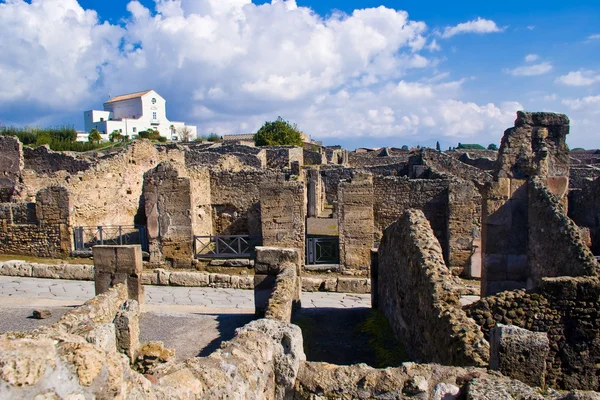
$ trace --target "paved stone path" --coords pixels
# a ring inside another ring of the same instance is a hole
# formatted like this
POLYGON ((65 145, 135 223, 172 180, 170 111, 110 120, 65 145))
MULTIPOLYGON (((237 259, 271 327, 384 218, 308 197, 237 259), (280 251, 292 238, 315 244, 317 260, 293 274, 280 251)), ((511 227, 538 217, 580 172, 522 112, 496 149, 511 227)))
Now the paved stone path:
MULTIPOLYGON (((183 311, 184 306, 193 306, 197 312, 204 308, 208 311, 217 312, 222 309, 234 309, 247 312, 254 311, 253 290, 158 286, 145 286, 146 304, 156 309, 162 307, 176 308, 180 306, 183 311)), ((0 307, 7 302, 7 298, 11 298, 23 305, 30 303, 36 303, 39 307, 47 301, 54 301, 63 303, 80 304, 88 300, 94 296, 94 282, 33 278, 28 278, 0 276, 0 307)), ((370 294, 353 294, 318 292, 302 292, 302 307, 309 308, 343 308, 370 307, 370 294)))

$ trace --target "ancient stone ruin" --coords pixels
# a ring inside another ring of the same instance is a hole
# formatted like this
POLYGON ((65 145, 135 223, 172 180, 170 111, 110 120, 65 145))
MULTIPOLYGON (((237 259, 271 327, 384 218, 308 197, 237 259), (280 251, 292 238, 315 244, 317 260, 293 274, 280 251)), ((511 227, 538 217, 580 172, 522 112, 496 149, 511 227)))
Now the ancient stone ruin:
POLYGON ((600 171, 595 153, 570 153, 566 145, 569 118, 559 114, 518 112, 514 127, 505 131, 499 152, 442 152, 426 149, 410 151, 388 148, 376 151, 349 152, 338 147, 257 147, 234 144, 156 144, 140 139, 118 150, 80 154, 54 152, 45 147, 30 149, 11 137, 0 137, 0 254, 42 257, 93 256, 94 265, 48 264, 21 261, 0 263, 0 274, 18 277, 94 280, 96 296, 48 326, 35 330, 0 334, 0 398, 255 399, 397 398, 442 399, 600 399, 600 287, 598 258, 600 246, 600 171), (257 319, 237 329, 234 337, 208 356, 175 361, 169 348, 140 339, 140 322, 146 285, 252 289, 257 319), (363 364, 339 365, 308 359, 304 348, 308 333, 292 322, 306 291, 371 293, 372 307, 382 313, 411 361, 382 369, 363 364))

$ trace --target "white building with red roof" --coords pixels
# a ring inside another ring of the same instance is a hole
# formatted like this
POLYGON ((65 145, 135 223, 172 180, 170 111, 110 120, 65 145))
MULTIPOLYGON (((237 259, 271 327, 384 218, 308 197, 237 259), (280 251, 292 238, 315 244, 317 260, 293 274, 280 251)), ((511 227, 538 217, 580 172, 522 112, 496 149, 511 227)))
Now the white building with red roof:
POLYGON ((168 121, 166 114, 166 100, 153 90, 148 90, 114 97, 103 104, 103 110, 92 110, 84 112, 84 120, 85 130, 88 134, 94 128, 98 130, 104 140, 108 140, 108 136, 115 130, 122 134, 131 137, 149 129, 158 130, 161 135, 172 141, 183 140, 186 135, 188 140, 194 140, 198 134, 195 126, 186 125, 182 122, 168 121))

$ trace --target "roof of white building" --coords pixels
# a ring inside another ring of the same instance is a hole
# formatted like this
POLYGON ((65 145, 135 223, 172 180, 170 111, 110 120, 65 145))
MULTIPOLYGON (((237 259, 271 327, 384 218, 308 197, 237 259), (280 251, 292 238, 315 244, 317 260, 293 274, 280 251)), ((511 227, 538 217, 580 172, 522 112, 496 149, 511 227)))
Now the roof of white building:
POLYGON ((113 97, 104 103, 112 103, 141 97, 146 94, 152 91, 153 90, 148 90, 144 91, 128 94, 121 95, 113 97))

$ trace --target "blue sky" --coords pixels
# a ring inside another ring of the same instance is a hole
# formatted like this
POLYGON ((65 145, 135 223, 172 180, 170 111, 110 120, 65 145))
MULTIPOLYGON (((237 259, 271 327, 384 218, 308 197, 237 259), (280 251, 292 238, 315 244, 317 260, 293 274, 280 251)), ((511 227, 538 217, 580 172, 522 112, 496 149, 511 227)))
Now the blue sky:
POLYGON ((471 1, 318 1, 176 0, 109 1, 89 0, 0 0, 0 121, 5 125, 42 125, 71 124, 83 128, 83 110, 100 109, 108 96, 155 88, 166 100, 169 119, 197 125, 199 133, 245 133, 257 130, 264 121, 282 117, 296 123, 316 140, 348 147, 435 145, 438 140, 444 148, 461 143, 499 143, 503 130, 513 125, 516 110, 564 112, 573 120, 568 142, 571 147, 598 148, 600 117, 600 1, 513 1, 493 2, 471 1))

